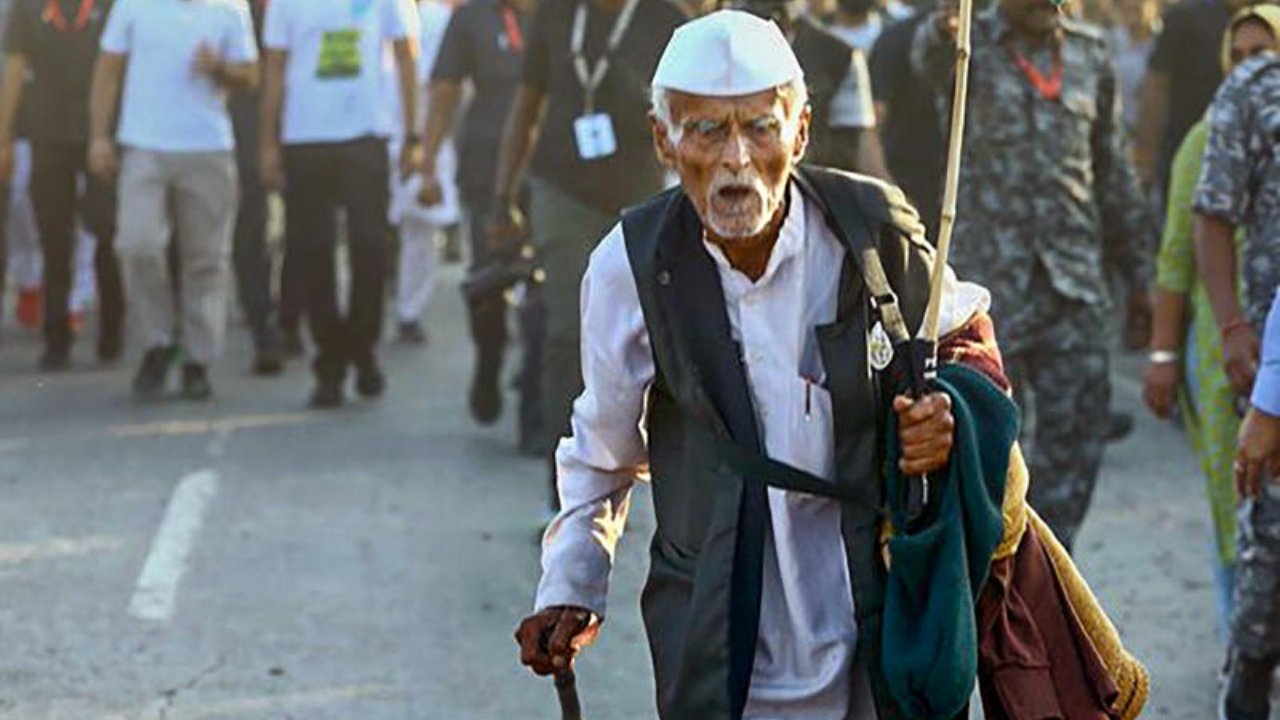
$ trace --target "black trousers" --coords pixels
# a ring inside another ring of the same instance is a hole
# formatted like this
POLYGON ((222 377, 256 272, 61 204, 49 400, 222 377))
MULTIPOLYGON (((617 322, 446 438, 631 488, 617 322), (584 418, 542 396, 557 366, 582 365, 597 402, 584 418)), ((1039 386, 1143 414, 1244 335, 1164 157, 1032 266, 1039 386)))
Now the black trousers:
MULTIPOLYGON (((545 313, 536 284, 531 286, 518 315, 518 336, 522 359, 519 387, 521 396, 518 426, 521 447, 534 447, 542 426, 541 386, 542 368, 542 341, 545 330, 545 313)), ((507 320, 508 304, 504 293, 495 293, 492 297, 468 303, 469 323, 476 354, 476 368, 479 373, 500 373, 509 339, 507 320)), ((492 203, 482 191, 463 203, 471 252, 471 272, 475 273, 496 262, 503 262, 490 249, 485 230, 491 213, 492 203)))
POLYGON ((259 351, 274 346, 276 339, 273 315, 275 311, 271 290, 272 262, 267 250, 267 194, 261 180, 258 157, 259 117, 257 96, 250 93, 236 93, 231 99, 229 107, 236 139, 236 156, 240 189, 240 202, 233 239, 233 260, 237 283, 237 295, 249 323, 255 346, 259 351))
POLYGON ((367 137, 347 142, 289 145, 284 152, 286 179, 286 263, 295 263, 305 288, 307 317, 318 352, 314 368, 319 381, 341 381, 350 364, 361 365, 372 362, 383 323, 388 254, 389 161, 386 139, 367 137), (336 295, 335 254, 337 227, 337 212, 340 208, 346 210, 348 254, 351 265, 351 285, 345 318, 340 311, 336 295))
POLYGON ((53 349, 65 349, 71 344, 72 338, 69 320, 69 300, 71 289, 77 218, 82 219, 86 227, 97 239, 94 262, 100 313, 100 330, 103 338, 117 336, 121 331, 124 300, 119 264, 114 249, 116 211, 114 190, 88 173, 86 166, 86 145, 82 143, 54 143, 32 142, 33 164, 30 189, 43 256, 44 308, 44 330, 47 345, 53 349))

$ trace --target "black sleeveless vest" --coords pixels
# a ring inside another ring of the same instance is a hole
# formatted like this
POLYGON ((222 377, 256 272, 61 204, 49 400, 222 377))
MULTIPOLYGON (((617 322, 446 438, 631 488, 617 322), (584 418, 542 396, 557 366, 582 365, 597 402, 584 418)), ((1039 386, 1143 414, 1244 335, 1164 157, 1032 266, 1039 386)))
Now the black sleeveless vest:
MULTIPOLYGON (((652 541, 650 572, 641 603, 656 674, 658 713, 663 720, 739 720, 745 707, 757 641, 764 542, 770 530, 766 479, 741 471, 741 455, 759 455, 763 449, 739 351, 731 335, 723 291, 714 263, 703 246, 700 218, 679 187, 623 214, 626 245, 654 355, 657 376, 648 398, 647 427, 657 528, 652 541)), ((877 546, 884 517, 883 430, 892 388, 867 362, 867 334, 874 321, 872 304, 858 264, 862 248, 876 246, 910 328, 918 327, 926 305, 933 252, 923 238, 923 227, 900 191, 874 180, 832 170, 803 168, 794 177, 809 200, 824 208, 828 223, 846 247, 836 322, 816 329, 833 405, 837 493, 843 501, 842 527, 859 626, 856 667, 867 667, 881 720, 899 717, 879 679, 878 649, 886 572, 877 546)))

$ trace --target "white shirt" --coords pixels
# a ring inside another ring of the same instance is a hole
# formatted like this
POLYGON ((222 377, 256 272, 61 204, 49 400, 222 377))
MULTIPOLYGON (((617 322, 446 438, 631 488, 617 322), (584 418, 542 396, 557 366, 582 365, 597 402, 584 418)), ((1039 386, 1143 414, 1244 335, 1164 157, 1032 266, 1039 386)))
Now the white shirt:
MULTIPOLYGON (((418 82, 418 121, 424 123, 428 110, 428 86, 432 71, 452 15, 452 8, 439 0, 423 0, 416 5, 419 23, 417 78, 418 82)), ((383 78, 387 118, 391 125, 393 141, 404 137, 403 117, 396 61, 390 47, 385 47, 383 59, 383 78)), ((412 5, 414 0, 401 0, 412 5)))
POLYGON ((890 25, 911 16, 913 11, 910 7, 900 2, 893 1, 887 4, 884 11, 871 11, 862 24, 855 26, 832 24, 827 28, 851 46, 869 55, 883 30, 890 25))
POLYGON ((233 131, 226 105, 226 92, 205 74, 194 71, 193 62, 202 42, 216 51, 224 62, 238 64, 257 62, 258 56, 249 9, 243 0, 121 0, 114 5, 100 41, 103 52, 128 56, 117 137, 121 144, 146 150, 165 152, 204 152, 229 151, 235 148, 233 131))
POLYGON ((828 112, 828 126, 832 128, 868 129, 876 127, 872 87, 865 52, 853 50, 850 68, 831 99, 828 112))
MULTIPOLYGON (((562 511, 549 528, 543 545, 543 572, 535 606, 576 605, 603 615, 613 551, 624 526, 632 486, 647 474, 648 457, 641 431, 645 396, 654 378, 654 361, 620 224, 614 228, 592 255, 582 288, 582 365, 585 390, 574 405, 571 437, 562 440, 556 454, 562 511)), ((834 472, 833 420, 830 398, 821 386, 823 371, 814 327, 834 321, 844 250, 813 207, 792 187, 790 209, 764 275, 756 283, 732 268, 718 247, 706 245, 721 278, 732 334, 742 348, 748 383, 767 455, 830 480, 834 472)), ((869 697, 850 685, 857 631, 837 501, 768 489, 773 531, 766 543, 759 640, 745 718, 753 720, 841 720, 873 717, 869 697)), ((953 330, 990 304, 986 289, 950 278, 941 328, 953 330)))
POLYGON ((386 93, 394 91, 395 76, 390 77, 391 89, 382 66, 388 43, 418 36, 417 15, 409 0, 271 0, 267 7, 264 25, 264 45, 268 50, 287 52, 284 105, 281 136, 285 144, 342 142, 368 136, 389 137, 395 128, 387 108, 386 93))

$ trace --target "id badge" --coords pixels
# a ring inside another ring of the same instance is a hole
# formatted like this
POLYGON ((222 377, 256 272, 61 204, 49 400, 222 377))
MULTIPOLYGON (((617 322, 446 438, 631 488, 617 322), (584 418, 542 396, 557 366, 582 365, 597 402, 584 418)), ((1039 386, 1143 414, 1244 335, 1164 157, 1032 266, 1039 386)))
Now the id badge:
POLYGON ((601 113, 580 116, 574 122, 574 129, 578 151, 582 160, 595 160, 609 157, 617 152, 617 143, 611 116, 601 113))
POLYGON ((362 60, 360 49, 361 31, 357 29, 345 29, 323 33, 316 73, 318 79, 326 80, 355 78, 361 74, 362 60))

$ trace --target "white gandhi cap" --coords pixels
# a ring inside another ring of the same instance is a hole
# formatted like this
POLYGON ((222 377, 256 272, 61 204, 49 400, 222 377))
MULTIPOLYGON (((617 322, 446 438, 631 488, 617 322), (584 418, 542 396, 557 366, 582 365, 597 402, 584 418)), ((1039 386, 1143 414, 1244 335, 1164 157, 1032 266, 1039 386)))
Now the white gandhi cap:
POLYGON ((803 71, 788 41, 776 24, 743 11, 722 10, 684 24, 675 31, 660 60, 652 82, 653 86, 694 95, 724 97, 755 94, 803 79, 803 71))

